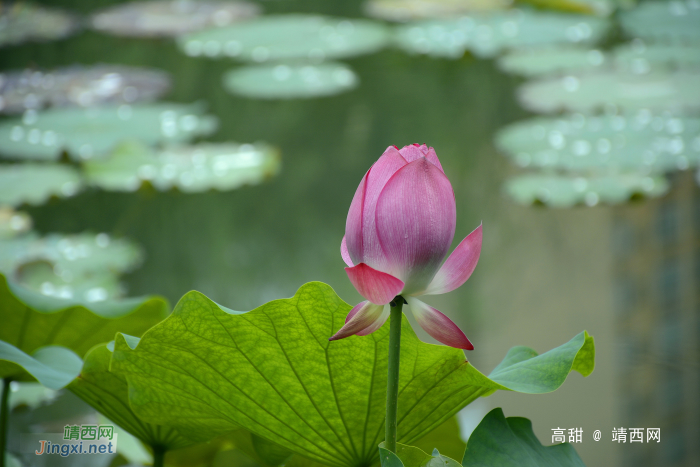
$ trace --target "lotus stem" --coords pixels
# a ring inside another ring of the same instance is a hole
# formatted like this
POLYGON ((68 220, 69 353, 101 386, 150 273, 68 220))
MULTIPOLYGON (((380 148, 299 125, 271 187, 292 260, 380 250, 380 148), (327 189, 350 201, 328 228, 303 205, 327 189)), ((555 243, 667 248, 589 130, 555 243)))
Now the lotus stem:
POLYGON ((156 445, 152 445, 153 455, 153 467, 164 467, 164 461, 166 450, 163 446, 156 445))
POLYGON ((399 375, 400 350, 402 311, 404 300, 402 296, 397 296, 391 304, 390 327, 390 334, 388 362, 387 401, 386 406, 385 447, 392 452, 396 453, 397 431, 397 417, 398 397, 399 375))
POLYGON ((5 467, 5 461, 8 430, 9 408, 9 399, 11 378, 3 378, 2 393, 0 405, 0 467, 5 467))

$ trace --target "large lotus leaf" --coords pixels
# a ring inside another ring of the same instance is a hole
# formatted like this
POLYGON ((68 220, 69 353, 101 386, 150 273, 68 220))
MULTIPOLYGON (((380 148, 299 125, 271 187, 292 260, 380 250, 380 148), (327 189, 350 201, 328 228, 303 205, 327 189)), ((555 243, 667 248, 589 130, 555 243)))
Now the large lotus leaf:
POLYGON ((609 172, 659 172, 696 167, 700 162, 700 119, 673 116, 666 113, 656 114, 646 110, 619 115, 585 116, 581 114, 569 115, 558 118, 536 118, 514 123, 499 131, 496 137, 496 145, 522 167, 547 167, 570 171, 609 172))
POLYGON ((136 298, 88 304, 84 301, 61 299, 48 297, 8 282, 4 275, 0 274, 0 323, 0 339, 29 354, 38 348, 49 345, 59 345, 67 347, 82 356, 94 345, 113 339, 116 332, 129 332, 140 335, 146 330, 163 319, 167 313, 167 304, 164 299, 158 297, 136 298))
POLYGON ((109 366, 112 353, 109 349, 107 344, 100 344, 89 351, 86 355, 79 376, 67 387, 75 394, 116 424, 148 445, 152 446, 156 445, 168 450, 181 448, 195 443, 187 438, 180 435, 175 429, 164 426, 150 424, 139 419, 130 408, 128 398, 128 387, 124 377, 109 371, 109 366))
POLYGON ((365 3, 365 9, 368 15, 391 21, 406 21, 420 19, 447 18, 466 15, 474 12, 505 9, 511 5, 512 0, 370 0, 365 3))
POLYGON ((638 7, 620 14, 620 23, 629 36, 678 42, 700 42, 700 6, 696 0, 687 0, 685 1, 642 1, 638 7))
POLYGON ((8 207, 0 207, 0 241, 10 239, 23 234, 32 228, 32 221, 30 216, 24 212, 20 212, 8 207))
POLYGON ((510 467, 584 467, 584 464, 576 452, 572 445, 566 443, 547 447, 542 446, 532 430, 532 424, 529 419, 518 417, 511 417, 505 418, 501 408, 495 408, 485 416, 470 437, 462 462, 463 467, 480 467, 487 466, 510 467))
POLYGON ((209 134, 216 129, 217 122, 215 117, 204 114, 203 106, 169 103, 95 107, 86 109, 76 108, 54 108, 38 113, 32 110, 25 113, 22 119, 9 119, 0 123, 0 153, 7 157, 27 159, 56 160, 65 149, 73 159, 84 160, 104 156, 119 143, 125 140, 136 140, 149 144, 186 142, 195 137, 209 134))
POLYGON ((0 113, 20 113, 30 109, 37 109, 49 106, 78 106, 87 107, 99 104, 115 103, 130 104, 139 101, 152 101, 163 95, 170 88, 170 78, 165 72, 157 70, 116 65, 98 65, 89 67, 81 66, 74 66, 48 71, 30 69, 2 73, 0 84, 0 113))
POLYGON ((58 346, 48 346, 37 349, 30 355, 5 341, 0 340, 0 378, 8 378, 19 381, 37 381, 48 388, 56 390, 66 386, 79 374, 82 363, 80 357, 66 347, 58 346))
POLYGON ((62 197, 69 197, 74 195, 82 189, 83 182, 77 170, 70 166, 55 164, 38 164, 28 163, 26 164, 6 164, 0 165, 0 205, 17 206, 24 204, 32 204, 37 205, 42 204, 53 196, 62 197))
POLYGON ((225 57, 233 57, 245 60, 259 62, 293 59, 308 59, 341 58, 375 52, 385 46, 389 38, 388 30, 383 24, 371 21, 296 14, 266 16, 229 27, 209 29, 181 36, 178 40, 180 46, 189 56, 225 57))
POLYGON ((122 36, 152 37, 159 36, 175 36, 209 27, 221 27, 256 16, 261 11, 257 5, 249 2, 219 1, 163 0, 129 2, 117 5, 95 13, 91 19, 92 27, 99 31, 122 36))
POLYGON ((696 86, 700 78, 700 71, 679 71, 675 72, 653 71, 644 74, 611 70, 603 70, 595 72, 552 78, 544 78, 526 83, 519 88, 518 97, 524 107, 535 112, 557 112, 563 110, 587 112, 593 112, 605 106, 616 106, 625 110, 645 109, 662 111, 667 110, 679 112, 696 110, 700 108, 700 86, 696 86))
POLYGON ((639 74, 647 73, 652 70, 700 70, 700 44, 684 44, 646 43, 640 40, 636 40, 631 43, 622 45, 613 50, 612 56, 615 66, 619 69, 639 74))
POLYGON ((637 196, 652 198, 661 196, 669 190, 669 182, 663 176, 648 176, 632 173, 609 175, 564 175, 541 173, 543 174, 523 174, 510 179, 505 186, 506 192, 517 202, 524 205, 541 204, 552 207, 567 208, 579 204, 594 206, 600 203, 609 204, 617 204, 624 203, 637 196))
POLYGON ((12 2, 14 3, 3 4, 0 13, 0 47, 16 44, 32 40, 47 40, 63 38, 69 35, 78 28, 79 23, 73 16, 59 10, 43 8, 26 2, 12 2))
POLYGON ((451 417, 438 427, 419 440, 412 442, 412 445, 426 452, 432 452, 433 449, 438 448, 443 455, 456 459, 460 458, 464 452, 466 444, 462 439, 460 433, 460 428, 458 422, 457 417, 451 417))
MULTIPOLYGON (((110 369, 127 376, 131 406, 138 416, 153 423, 172 425, 192 436, 208 438, 241 426, 260 436, 315 461, 335 466, 363 466, 378 461, 377 445, 383 438, 389 325, 370 335, 329 342, 328 338, 342 326, 351 307, 342 301, 329 286, 317 282, 304 285, 293 298, 273 301, 247 313, 235 312, 220 306, 198 292, 190 292, 183 297, 170 317, 147 332, 141 340, 118 334, 110 369)), ((400 442, 408 443, 421 438, 475 399, 509 387, 486 377, 465 360, 463 351, 449 347, 425 344, 417 338, 408 321, 403 321, 399 394, 398 433, 400 442)), ((553 371, 544 379, 539 371, 531 373, 538 379, 529 380, 526 363, 519 362, 517 388, 530 384, 529 392, 550 392, 561 385, 572 368, 591 367, 593 361, 583 364, 580 360, 592 360, 591 343, 583 332, 567 344, 531 361, 539 369, 545 360, 553 371)))
POLYGON ((417 447, 398 444, 395 453, 390 451, 385 448, 385 444, 383 441, 379 446, 379 454, 382 467, 461 467, 460 463, 446 456, 441 455, 438 449, 434 449, 431 456, 427 454, 417 447))
POLYGON ((358 82, 357 76, 348 66, 338 63, 325 63, 317 65, 309 63, 307 64, 284 64, 249 66, 237 68, 225 74, 223 80, 224 87, 232 93, 254 98, 267 99, 281 99, 308 98, 326 96, 341 93, 354 88, 358 82))
POLYGON ((127 143, 119 146, 109 158, 84 163, 84 171, 87 182, 106 190, 117 191, 132 191, 138 189, 145 180, 158 190, 164 191, 175 188, 188 193, 205 191, 213 189, 225 191, 235 189, 241 186, 258 184, 278 173, 280 165, 280 158, 276 149, 264 144, 206 143, 190 146, 176 146, 157 151, 137 143, 127 143))
POLYGON ((93 303, 120 298, 124 296, 126 291, 120 281, 120 276, 116 273, 108 270, 100 271, 86 271, 76 276, 69 272, 63 271, 63 275, 57 274, 57 267, 43 260, 22 265, 11 277, 16 283, 31 290, 37 291, 46 296, 62 299, 80 298, 88 303, 93 303))
POLYGON ((589 16, 537 11, 526 9, 514 9, 509 11, 478 14, 452 19, 418 21, 397 27, 395 40, 399 46, 408 52, 450 58, 460 58, 467 49, 479 57, 492 57, 505 50, 513 48, 562 44, 588 44, 598 42, 609 29, 610 23, 605 19, 589 16))

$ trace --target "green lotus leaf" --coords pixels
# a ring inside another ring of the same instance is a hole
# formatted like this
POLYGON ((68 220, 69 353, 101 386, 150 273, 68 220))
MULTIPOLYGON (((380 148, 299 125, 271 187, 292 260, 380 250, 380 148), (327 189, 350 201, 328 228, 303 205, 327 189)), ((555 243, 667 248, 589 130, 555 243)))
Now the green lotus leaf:
POLYGON ((106 156, 117 144, 125 140, 137 140, 149 145, 186 142, 196 137, 212 133, 217 127, 217 118, 205 114, 203 106, 196 104, 155 103, 147 104, 94 107, 86 109, 76 108, 53 108, 41 112, 27 111, 22 118, 9 119, 0 123, 0 154, 10 158, 44 160, 57 160, 65 150, 73 160, 84 160, 106 156))
POLYGON ((382 467, 462 467, 459 463, 453 459, 441 455, 437 449, 433 450, 432 455, 427 454, 417 447, 398 444, 395 453, 385 449, 385 444, 383 441, 379 446, 379 454, 382 467))
POLYGON ((402 22, 420 19, 426 19, 447 18, 466 15, 472 13, 493 10, 501 10, 508 7, 512 4, 512 0, 371 0, 365 3, 365 9, 368 15, 385 20, 402 22))
POLYGON ((349 57, 374 52, 384 47, 389 39, 388 29, 382 24, 375 21, 326 17, 313 15, 290 14, 286 15, 265 16, 228 27, 214 28, 183 35, 178 40, 178 44, 188 56, 228 57, 257 62, 304 59, 313 59, 318 60, 349 57))
POLYGON ((634 172, 646 173, 653 172, 666 172, 696 167, 700 164, 700 119, 670 115, 666 112, 654 113, 644 109, 639 111, 615 115, 585 116, 580 114, 566 115, 556 118, 536 118, 514 123, 499 131, 496 137, 496 145, 519 166, 558 169, 571 172, 599 173, 634 172))
POLYGON ((60 10, 44 8, 27 2, 21 2, 3 6, 0 16, 0 22, 3 26, 0 30, 0 47, 17 44, 32 40, 44 40, 59 39, 69 35, 78 29, 79 23, 75 17, 60 10))
POLYGON ((116 301, 90 303, 80 300, 49 297, 9 282, 4 275, 0 273, 0 323, 0 339, 31 355, 37 348, 49 345, 59 345, 69 348, 81 357, 94 345, 113 339, 116 332, 121 331, 139 335, 165 317, 168 309, 166 301, 159 297, 133 298, 116 301))
POLYGON ((82 364, 81 358, 68 348, 60 346, 46 346, 37 349, 30 355, 22 351, 12 344, 0 340, 0 377, 18 381, 37 381, 48 388, 56 390, 68 385, 80 372, 82 364))
POLYGON ((525 174, 514 177, 505 183, 505 191, 517 202, 524 205, 543 204, 550 207, 567 208, 580 204, 595 206, 600 203, 607 204, 618 204, 627 202, 634 197, 642 197, 653 198, 661 196, 669 190, 669 181, 662 176, 648 176, 635 173, 629 173, 610 175, 562 175, 542 173, 543 174, 525 174))
POLYGON ((479 467, 488 466, 511 467, 585 467, 572 445, 566 443, 547 447, 542 446, 532 430, 532 423, 529 419, 518 417, 511 417, 505 418, 501 408, 496 408, 487 414, 471 435, 462 462, 463 467, 479 467))
MULTIPOLYGON (((241 427, 314 461, 334 466, 363 466, 378 461, 377 445, 383 440, 389 325, 368 336, 349 338, 333 342, 327 341, 342 325, 351 307, 342 301, 329 286, 317 282, 304 285, 293 298, 273 301, 247 313, 237 312, 222 307, 198 292, 190 292, 181 299, 170 317, 147 332, 140 340, 121 334, 117 335, 110 369, 125 376, 128 382, 131 407, 138 416, 153 423, 173 425, 181 432, 204 439, 241 427)), ((477 398, 508 387, 486 377, 465 360, 463 351, 449 347, 425 344, 417 338, 408 321, 403 320, 399 394, 398 433, 400 442, 407 443, 420 439, 477 398)), ((530 384, 529 391, 540 393, 555 390, 567 376, 585 342, 585 334, 581 333, 554 355, 551 374, 541 380, 517 380, 517 388, 530 384)), ((533 357, 536 368, 542 364, 533 357)))
POLYGON ((561 44, 591 44, 599 41, 608 31, 610 24, 606 19, 588 16, 537 11, 530 9, 515 9, 502 12, 492 12, 451 19, 418 21, 397 27, 395 40, 399 47, 411 53, 429 55, 448 58, 460 58, 467 50, 480 57, 492 57, 507 49, 525 47, 561 44))
POLYGON ((700 71, 678 71, 672 72, 659 70, 641 73, 612 70, 601 70, 593 72, 559 77, 549 77, 527 82, 518 89, 518 97, 522 105, 529 110, 543 113, 558 112, 563 110, 593 113, 607 106, 616 106, 624 111, 643 109, 654 111, 690 112, 700 109, 700 86, 696 86, 700 78, 700 71))
POLYGON ((309 63, 307 64, 286 64, 264 65, 240 67, 225 74, 223 80, 224 86, 229 92, 253 98, 268 99, 286 99, 319 97, 337 94, 353 89, 358 84, 358 78, 351 68, 343 64, 337 63, 325 63, 317 65, 309 63))
POLYGON ((92 349, 86 354, 80 375, 68 385, 68 389, 119 426, 146 444, 151 446, 156 445, 168 450, 181 448, 196 443, 180 435, 175 429, 165 426, 153 425, 143 421, 134 414, 129 405, 127 383, 123 376, 108 371, 112 353, 109 349, 107 344, 100 344, 92 349))
POLYGON ((147 37, 154 37, 175 36, 209 27, 220 27, 256 16, 260 10, 259 6, 253 3, 238 1, 204 1, 188 2, 157 1, 135 1, 111 6, 94 14, 91 19, 92 27, 97 30, 107 33, 122 36, 147 37))
POLYGON ((70 197, 82 190, 83 182, 77 170, 68 166, 56 164, 38 164, 29 163, 25 164, 14 164, 0 165, 0 206, 19 206, 25 204, 41 205, 53 196, 60 197, 70 197))
POLYGON ((103 189, 113 191, 132 191, 137 189, 146 181, 159 190, 164 191, 175 188, 188 193, 206 191, 212 189, 224 191, 238 188, 244 185, 258 184, 278 173, 280 166, 280 158, 277 150, 264 144, 204 143, 196 145, 172 147, 157 151, 141 144, 132 142, 120 145, 109 158, 85 162, 84 167, 87 182, 103 189))
POLYGON ((156 100, 170 88, 170 78, 164 71, 118 65, 96 65, 94 66, 71 66, 48 71, 46 70, 28 69, 3 73, 3 85, 0 89, 2 100, 1 113, 21 113, 30 109, 38 109, 48 106, 76 106, 87 107, 112 103, 131 104, 135 102, 156 100))
POLYGON ((427 452, 431 452, 434 448, 438 448, 443 455, 457 459, 461 457, 466 447, 466 443, 462 439, 460 433, 460 428, 456 417, 451 417, 441 425, 430 432, 422 438, 416 441, 412 442, 412 445, 427 452))
POLYGON ((632 37, 637 37, 646 39, 679 42, 700 42, 700 29, 698 25, 700 21, 700 9, 693 0, 685 2, 681 1, 650 1, 642 2, 636 8, 620 13, 620 22, 624 31, 632 37))
POLYGON ((560 46, 556 47, 546 46, 544 47, 534 47, 515 49, 507 53, 498 59, 499 68, 506 72, 528 76, 534 76, 557 73, 574 70, 578 71, 599 68, 608 63, 609 58, 598 49, 572 46, 560 46))
POLYGON ((32 219, 26 212, 19 212, 9 207, 0 207, 0 241, 13 238, 25 233, 31 229, 32 225, 32 219))
POLYGON ((677 44, 655 43, 647 44, 637 39, 631 43, 618 46, 612 53, 616 68, 638 74, 643 74, 653 70, 681 70, 688 71, 700 69, 700 47, 696 44, 677 44))
POLYGON ((636 0, 518 0, 518 3, 527 4, 540 8, 556 10, 566 12, 586 14, 592 14, 602 16, 608 16, 615 10, 617 6, 628 7, 636 0))

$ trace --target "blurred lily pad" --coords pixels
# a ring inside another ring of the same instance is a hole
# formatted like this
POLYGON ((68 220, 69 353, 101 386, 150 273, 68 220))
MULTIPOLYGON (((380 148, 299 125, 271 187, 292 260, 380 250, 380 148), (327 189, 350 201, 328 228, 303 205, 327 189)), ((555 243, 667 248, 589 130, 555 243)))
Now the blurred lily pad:
POLYGON ((67 347, 82 357, 92 346, 111 340, 118 330, 132 329, 135 334, 140 334, 166 317, 168 305, 163 298, 154 296, 90 303, 80 298, 62 299, 46 296, 7 280, 5 275, 0 272, 0 302, 4 304, 0 309, 0 341, 4 341, 31 355, 36 349, 49 345, 57 345, 67 347))
POLYGON ((365 5, 365 11, 371 16, 391 21, 399 21, 403 22, 411 20, 420 19, 448 18, 468 14, 473 12, 504 9, 512 4, 512 0, 369 0, 365 5))
POLYGON ((259 62, 293 59, 310 59, 319 61, 328 58, 342 58, 375 52, 385 46, 389 39, 388 29, 381 23, 365 20, 349 19, 297 14, 266 16, 229 27, 209 29, 185 35, 178 39, 178 43, 187 55, 193 56, 222 57, 232 57, 250 61, 259 62))
POLYGON ((78 29, 79 23, 74 16, 59 10, 49 9, 25 2, 8 2, 1 5, 0 12, 0 47, 16 44, 32 40, 50 40, 66 37, 78 29))
POLYGON ((32 226, 32 221, 30 216, 23 212, 19 212, 9 207, 4 207, 0 206, 0 241, 18 236, 30 230, 32 226))
POLYGON ((647 44, 638 39, 631 43, 620 46, 608 53, 595 49, 568 46, 523 48, 510 51, 498 60, 499 67, 507 72, 528 76, 534 76, 550 74, 579 74, 592 71, 618 71, 635 75, 644 74, 654 71, 696 70, 700 69, 700 46, 659 44, 647 44))
POLYGON ((26 406, 32 409, 36 408, 55 399, 58 393, 38 383, 30 382, 19 382, 15 381, 10 384, 9 406, 11 410, 19 406, 26 406))
POLYGON ((39 113, 33 110, 27 111, 21 119, 11 119, 0 122, 0 152, 7 157, 27 159, 56 160, 65 149, 71 158, 84 160, 103 156, 124 140, 138 140, 146 144, 155 144, 167 142, 185 142, 195 137, 212 133, 217 127, 216 117, 205 115, 203 105, 193 104, 156 103, 143 105, 127 105, 87 108, 54 108, 39 113))
POLYGON ((84 164, 84 172, 88 182, 105 190, 120 191, 132 191, 139 188, 145 180, 157 189, 163 191, 176 188, 184 192, 200 192, 214 189, 223 191, 235 189, 241 186, 260 183, 278 172, 280 164, 279 156, 276 150, 264 144, 204 143, 192 146, 171 147, 157 152, 138 143, 127 143, 117 148, 108 159, 91 161, 84 164))
POLYGON ((259 13, 260 9, 256 4, 247 2, 221 1, 167 0, 156 0, 141 2, 129 2, 113 6, 94 14, 91 19, 92 27, 97 30, 115 35, 126 36, 151 37, 158 36, 175 36, 209 27, 219 27, 226 26, 238 21, 254 17, 259 13))
POLYGON ((609 62, 609 58, 599 49, 595 49, 571 46, 564 46, 556 47, 547 46, 543 47, 514 49, 510 51, 498 59, 498 65, 503 71, 526 76, 535 76, 573 70, 592 69, 598 68, 609 62))
POLYGON ((142 254, 140 248, 125 239, 112 239, 105 233, 95 234, 64 235, 52 234, 42 238, 32 235, 0 241, 0 271, 12 277, 24 286, 48 296, 64 299, 80 299, 88 303, 98 302, 121 296, 123 292, 118 280, 118 275, 134 268, 141 262, 142 254))
POLYGON ((620 13, 620 22, 624 30, 632 37, 646 38, 674 42, 700 42, 700 3, 696 0, 675 0, 671 1, 648 1, 642 2, 636 8, 620 13))
POLYGON ((28 109, 40 109, 47 106, 75 106, 88 107, 101 104, 133 103, 139 101, 152 101, 163 95, 170 88, 170 79, 167 73, 157 70, 116 65, 98 65, 90 67, 76 66, 62 68, 52 71, 28 70, 0 73, 0 111, 4 113, 21 113, 28 109))
POLYGON ((644 74, 606 70, 595 72, 551 78, 544 78, 526 83, 519 88, 518 93, 519 100, 524 107, 535 112, 557 112, 563 110, 586 112, 593 112, 606 106, 616 106, 625 111, 638 109, 667 110, 679 113, 700 109, 700 71, 682 71, 672 72, 654 71, 644 74))
POLYGON ((507 49, 532 46, 540 46, 558 44, 590 44, 599 41, 609 29, 610 23, 605 18, 523 9, 514 9, 501 12, 478 14, 452 19, 419 21, 406 24, 397 28, 395 40, 399 46, 410 53, 450 58, 459 58, 467 50, 480 57, 492 57, 507 49))
POLYGON ((524 205, 543 204, 550 207, 565 208, 580 204, 594 206, 600 203, 605 204, 618 204, 627 202, 634 196, 639 196, 651 198, 660 196, 666 193, 669 187, 668 181, 663 176, 646 176, 638 174, 627 174, 592 176, 544 174, 524 174, 510 179, 505 186, 506 192, 517 202, 524 205))
POLYGON ((641 173, 660 172, 697 167, 700 162, 700 119, 679 117, 666 114, 654 114, 646 109, 638 112, 619 115, 585 116, 581 114, 569 115, 559 118, 537 118, 515 123, 501 130, 496 137, 496 145, 522 167, 547 167, 572 171, 604 172, 608 171, 625 172, 636 171, 641 173))
POLYGON ((81 177, 75 169, 66 165, 50 164, 40 164, 29 163, 25 164, 0 164, 0 205, 18 206, 26 203, 37 205, 46 202, 51 196, 66 197, 72 196, 81 190, 83 183, 81 177))
POLYGON ((319 65, 309 64, 286 64, 249 66, 238 68, 227 73, 224 77, 224 87, 232 93, 254 98, 269 99, 285 99, 318 97, 336 94, 347 91, 355 87, 358 82, 357 76, 348 66, 338 63, 324 63, 319 65))

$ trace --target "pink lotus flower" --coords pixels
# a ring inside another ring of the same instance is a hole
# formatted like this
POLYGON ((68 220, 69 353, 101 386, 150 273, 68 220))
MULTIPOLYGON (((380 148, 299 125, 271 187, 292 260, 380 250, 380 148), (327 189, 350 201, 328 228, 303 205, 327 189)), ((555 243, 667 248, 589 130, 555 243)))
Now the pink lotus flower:
POLYGON ((436 309, 415 298, 420 295, 441 294, 451 291, 462 285, 471 275, 479 259, 482 240, 481 225, 465 238, 442 265, 454 237, 456 222, 456 210, 454 193, 433 148, 414 143, 399 150, 394 146, 389 147, 363 178, 353 198, 346 222, 346 234, 341 243, 341 254, 348 267, 345 269, 352 284, 366 300, 355 306, 348 315, 345 324, 330 340, 340 339, 353 335, 368 335, 381 327, 390 315, 390 303, 398 295, 402 296, 421 327, 437 340, 452 347, 473 350, 473 345, 460 329, 447 317, 436 309))

